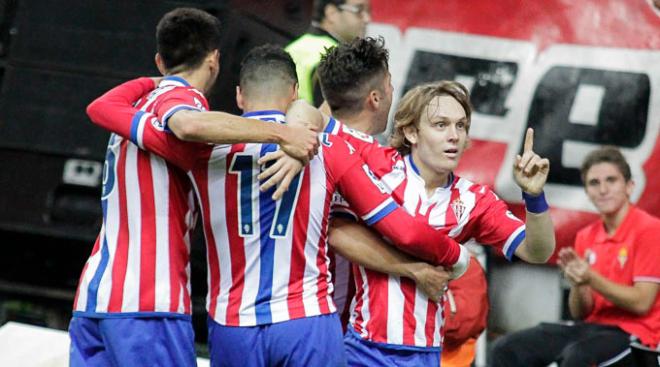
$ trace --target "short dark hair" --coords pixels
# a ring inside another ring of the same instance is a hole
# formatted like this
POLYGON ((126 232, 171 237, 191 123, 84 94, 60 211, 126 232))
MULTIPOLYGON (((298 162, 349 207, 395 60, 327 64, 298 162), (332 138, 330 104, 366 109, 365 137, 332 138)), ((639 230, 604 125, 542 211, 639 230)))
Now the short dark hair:
POLYGON ((165 68, 169 70, 180 67, 194 68, 200 65, 209 53, 219 48, 220 42, 220 22, 216 17, 202 10, 193 8, 177 8, 165 14, 159 22, 156 29, 157 49, 164 63, 165 68))
POLYGON ((384 40, 381 36, 377 38, 368 37, 364 38, 357 38, 349 43, 343 43, 337 46, 330 48, 322 58, 317 71, 323 95, 333 112, 338 111, 345 113, 358 112, 362 107, 362 101, 366 94, 376 88, 381 88, 382 78, 384 78, 389 68, 388 62, 389 56, 388 50, 384 46, 384 40))
POLYGON ((240 86, 243 92, 248 93, 262 87, 268 83, 279 82, 286 86, 296 84, 298 81, 296 71, 296 65, 291 57, 281 46, 270 44, 266 44, 261 46, 256 47, 249 51, 242 61, 239 77, 240 86))
POLYGON ((346 0, 314 0, 313 5, 312 16, 312 20, 316 22, 321 22, 325 17, 325 9, 327 5, 333 5, 338 6, 344 4, 346 0))
POLYGON ((617 147, 611 146, 605 146, 590 152, 585 158, 580 170, 583 183, 585 184, 586 176, 590 168, 595 165, 601 163, 610 163, 616 166, 624 178, 626 182, 630 181, 632 177, 630 167, 622 153, 617 147))

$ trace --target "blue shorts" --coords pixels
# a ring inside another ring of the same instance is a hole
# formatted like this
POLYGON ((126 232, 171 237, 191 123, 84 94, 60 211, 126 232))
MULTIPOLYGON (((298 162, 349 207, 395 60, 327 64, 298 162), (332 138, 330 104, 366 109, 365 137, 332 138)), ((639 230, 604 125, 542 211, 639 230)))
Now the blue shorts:
POLYGON ((190 319, 172 318, 91 318, 74 316, 70 322, 69 333, 71 341, 70 354, 70 367, 87 366, 101 367, 110 366, 177 366, 192 367, 197 365, 194 344, 194 333, 190 319))
POLYGON ((389 366, 393 367, 440 366, 440 348, 432 348, 415 350, 413 349, 399 349, 395 346, 380 345, 376 343, 363 340, 350 325, 344 336, 344 343, 348 366, 389 366))
POLYGON ((212 367, 248 366, 253 367, 278 366, 284 367, 303 366, 346 366, 346 362, 342 337, 342 330, 338 315, 332 314, 291 320, 272 324, 247 327, 223 326, 209 318, 209 352, 212 367))

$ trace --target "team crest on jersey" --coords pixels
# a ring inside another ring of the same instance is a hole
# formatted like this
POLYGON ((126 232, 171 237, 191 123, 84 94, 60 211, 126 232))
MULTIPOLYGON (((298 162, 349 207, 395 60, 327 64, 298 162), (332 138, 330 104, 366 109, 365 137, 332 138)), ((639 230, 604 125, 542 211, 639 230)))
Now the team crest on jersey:
POLYGON ((463 201, 459 197, 452 201, 450 205, 456 217, 458 223, 461 219, 462 218, 464 213, 465 213, 466 207, 463 201))
POLYGON ((587 249, 585 252, 585 256, 584 256, 589 265, 593 265, 595 264, 597 259, 596 254, 595 252, 590 249, 587 249))
POLYGON ((618 254, 617 259, 621 268, 623 268, 624 267, 626 262, 627 262, 628 256, 628 252, 627 247, 621 247, 619 250, 618 254))

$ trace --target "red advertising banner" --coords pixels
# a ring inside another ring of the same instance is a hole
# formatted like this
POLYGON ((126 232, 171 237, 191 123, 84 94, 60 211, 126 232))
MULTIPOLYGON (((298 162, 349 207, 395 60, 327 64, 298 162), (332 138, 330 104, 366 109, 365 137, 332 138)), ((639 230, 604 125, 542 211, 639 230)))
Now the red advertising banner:
POLYGON ((458 173, 477 182, 488 184, 508 202, 517 215, 524 216, 521 194, 512 177, 513 158, 521 149, 526 128, 535 128, 535 151, 552 162, 546 192, 557 233, 558 247, 572 246, 576 231, 597 218, 593 206, 588 202, 580 180, 579 167, 584 156, 591 150, 602 145, 614 145, 620 148, 630 163, 635 184, 632 200, 652 214, 660 217, 660 146, 658 142, 660 119, 660 13, 651 0, 597 0, 567 1, 412 0, 404 1, 372 0, 373 18, 368 34, 384 36, 391 55, 390 67, 397 98, 414 85, 434 80, 447 79, 460 81, 470 89, 475 109, 470 133, 472 145, 463 157, 458 173))

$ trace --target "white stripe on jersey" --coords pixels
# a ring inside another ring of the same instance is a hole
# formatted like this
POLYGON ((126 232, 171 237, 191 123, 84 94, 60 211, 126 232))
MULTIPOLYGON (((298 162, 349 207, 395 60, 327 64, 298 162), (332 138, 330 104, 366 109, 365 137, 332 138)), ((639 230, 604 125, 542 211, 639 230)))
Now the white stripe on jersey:
POLYGON ((393 199, 392 198, 388 198, 379 205, 374 209, 368 213, 363 216, 362 215, 362 220, 366 222, 367 222, 373 217, 377 215, 387 206, 394 203, 393 199))
POLYGON ((147 121, 151 121, 151 119, 156 117, 152 114, 148 113, 143 113, 138 122, 136 137, 136 142, 139 147, 144 150, 145 148, 143 142, 144 128, 147 121))
POLYGON ((507 253, 514 240, 521 232, 525 230, 525 226, 521 226, 512 233, 507 240, 502 250, 503 254, 506 256, 507 253))
POLYGON ((415 286, 415 294, 414 313, 416 322, 415 326, 414 335, 414 340, 416 345, 426 345, 427 341, 426 334, 426 328, 428 305, 428 298, 422 294, 420 290, 415 286))
POLYGON ((404 312, 404 305, 403 301, 404 297, 401 287, 400 278, 397 276, 389 276, 387 282, 388 286, 387 291, 388 291, 387 318, 388 319, 387 328, 388 342, 395 344, 403 344, 403 332, 404 318, 403 320, 404 312))
MULTIPOLYGON (((139 310, 140 290, 140 282, 141 274, 139 273, 141 256, 140 250, 141 248, 142 221, 140 189, 126 189, 126 198, 128 221, 129 242, 128 243, 127 270, 123 286, 123 296, 121 312, 135 312, 139 310)), ((132 144, 127 144, 125 172, 126 187, 140 188, 138 172, 138 147, 132 144)))
POLYGON ((154 201, 156 241, 155 284, 155 311, 168 312, 170 309, 171 296, 170 265, 170 247, 169 228, 170 224, 169 207, 169 179, 167 165, 163 160, 153 155, 149 155, 150 163, 152 169, 154 201))
MULTIPOLYGON (((358 269, 360 276, 362 280, 364 292, 362 298, 362 306, 360 309, 360 313, 362 317, 362 321, 361 325, 368 325, 371 317, 370 312, 370 307, 369 296, 370 290, 368 280, 365 269, 361 265, 358 269)), ((352 325, 356 324, 356 312, 351 311, 350 322, 352 325)), ((360 336, 363 338, 368 338, 368 328, 363 328, 360 332, 360 336)), ((351 305, 351 310, 354 310, 357 304, 355 298, 351 305)))
POLYGON ((82 310, 86 308, 87 301, 89 293, 88 292, 89 287, 88 286, 97 270, 101 259, 103 241, 105 234, 105 224, 102 224, 99 234, 99 249, 95 254, 89 257, 86 263, 87 267, 83 274, 79 285, 77 302, 74 306, 74 310, 82 310))

